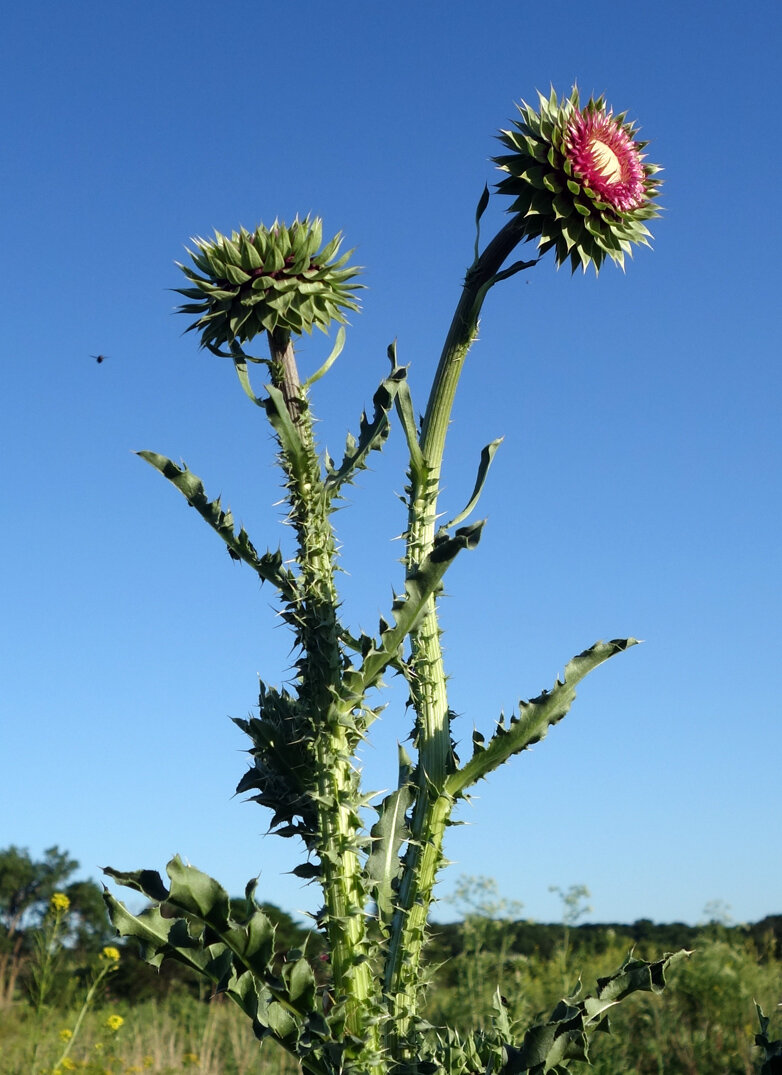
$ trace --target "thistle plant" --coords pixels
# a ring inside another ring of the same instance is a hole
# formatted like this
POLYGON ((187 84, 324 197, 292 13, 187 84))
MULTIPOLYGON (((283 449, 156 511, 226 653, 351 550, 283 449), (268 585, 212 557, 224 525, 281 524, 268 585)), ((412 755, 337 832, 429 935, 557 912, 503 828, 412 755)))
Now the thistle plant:
POLYGON ((634 638, 598 642, 571 660, 555 684, 499 720, 489 739, 474 731, 471 756, 461 763, 455 753, 437 603, 445 574, 455 559, 478 546, 484 522, 473 518, 499 440, 483 449, 470 502, 442 524, 440 478, 448 425, 461 370, 475 339, 484 299, 493 287, 536 265, 541 255, 553 248, 557 262, 599 269, 607 256, 617 263, 649 234, 643 222, 656 215, 657 169, 645 163, 633 126, 607 110, 602 98, 580 107, 576 90, 567 99, 541 98, 538 112, 523 104, 515 128, 502 134, 500 195, 511 195, 508 221, 481 250, 480 223, 491 197, 487 187, 478 201, 474 250, 420 423, 395 345, 388 347, 390 368, 339 461, 317 451, 311 400, 316 382, 330 371, 345 343, 344 318, 358 309, 358 271, 340 251, 340 235, 322 245, 321 221, 311 218, 194 240, 181 307, 207 350, 230 361, 246 394, 272 426, 296 550, 287 560, 279 549, 261 552, 189 469, 151 451, 138 453, 176 487, 225 542, 230 553, 276 591, 281 615, 293 634, 296 674, 287 687, 261 683, 257 715, 235 721, 250 740, 251 765, 236 789, 271 811, 271 832, 299 841, 304 855, 293 873, 321 885, 324 905, 315 920, 327 943, 329 978, 316 975, 304 949, 275 964, 273 927, 254 900, 254 881, 248 884, 243 901, 232 901, 218 883, 176 857, 167 865, 168 884, 153 870, 106 873, 147 896, 150 906, 136 916, 107 892, 108 909, 120 934, 137 939, 151 964, 174 958, 195 968, 246 1012, 259 1039, 274 1039, 310 1073, 567 1071, 570 1059, 586 1060, 590 1031, 605 1028, 608 1009, 635 989, 659 991, 672 955, 652 964, 629 958, 617 972, 599 981, 595 996, 566 998, 534 1028, 515 1027, 499 994, 492 1024, 464 1037, 450 1027, 432 1027, 422 1019, 423 955, 434 885, 444 861, 444 837, 455 808, 479 780, 542 737, 569 711, 578 684, 592 669, 635 644, 634 638), (337 544, 331 516, 348 486, 386 440, 395 413, 408 452, 405 572, 392 605, 372 635, 344 623, 337 585, 337 544), (363 788, 357 752, 381 710, 370 702, 386 675, 404 677, 413 714, 412 757, 400 746, 397 786, 376 803, 377 822, 365 826, 365 809, 372 799, 363 788), (319 368, 302 381, 295 358, 295 340, 316 328, 326 331, 339 324, 332 351, 319 368), (531 260, 512 260, 519 243, 537 238, 539 251, 531 260), (250 368, 260 366, 266 382, 258 392, 250 368), (268 353, 250 354, 264 338, 268 353))

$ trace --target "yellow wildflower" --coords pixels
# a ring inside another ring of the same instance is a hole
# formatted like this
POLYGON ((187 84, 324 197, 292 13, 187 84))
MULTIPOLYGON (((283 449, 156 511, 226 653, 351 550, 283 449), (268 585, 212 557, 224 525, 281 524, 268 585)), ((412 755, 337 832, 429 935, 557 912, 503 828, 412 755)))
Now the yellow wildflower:
POLYGON ((69 1057, 64 1057, 61 1062, 61 1066, 68 1071, 73 1071, 76 1067, 76 1063, 69 1057))
POLYGON ((117 1032, 124 1022, 124 1018, 117 1014, 111 1014, 106 1020, 104 1024, 107 1028, 113 1032, 117 1032))
POLYGON ((50 899, 50 908, 56 912, 64 912, 68 910, 70 906, 70 899, 63 892, 55 892, 50 899))
POLYGON ((143 1064, 144 1068, 148 1068, 154 1065, 154 1057, 148 1054, 143 1057, 143 1064))
POLYGON ((100 953, 100 958, 112 962, 119 962, 120 958, 120 952, 115 946, 105 946, 100 953))
POLYGON ((72 1030, 68 1028, 63 1028, 59 1033, 59 1038, 64 1042, 70 1041, 73 1036, 72 1030))
POLYGON ((200 1059, 198 1054, 193 1052, 185 1052, 182 1056, 182 1062, 184 1066, 194 1065, 198 1064, 200 1059))

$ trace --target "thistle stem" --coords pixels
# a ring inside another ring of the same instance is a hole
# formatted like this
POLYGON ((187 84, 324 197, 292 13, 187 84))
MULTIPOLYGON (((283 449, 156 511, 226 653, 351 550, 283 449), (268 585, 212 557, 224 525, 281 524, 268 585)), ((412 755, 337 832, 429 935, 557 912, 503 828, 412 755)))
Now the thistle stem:
MULTIPOLYGON (((296 532, 303 599, 301 620, 297 629, 300 651, 298 704, 310 715, 316 760, 318 832, 317 837, 335 1001, 344 1004, 345 1029, 358 1040, 364 1036, 367 1008, 376 989, 367 959, 365 916, 366 893, 358 851, 362 821, 358 811, 357 775, 352 760, 356 744, 339 697, 343 664, 337 611, 339 602, 335 581, 336 546, 329 519, 330 501, 324 489, 306 394, 299 380, 292 343, 288 332, 268 333, 273 381, 282 392, 289 415, 299 434, 306 461, 304 473, 290 464, 283 448, 282 461, 288 480, 292 523, 296 532)), ((378 1065, 378 1034, 373 1030, 361 1047, 367 1070, 378 1065)))
MULTIPOLYGON (((410 663, 413 701, 417 717, 416 738, 418 754, 416 798, 411 821, 411 831, 399 891, 398 906, 393 920, 385 978, 386 991, 392 999, 396 1041, 404 1041, 415 1012, 417 992, 420 988, 420 960, 433 888, 443 856, 443 837, 454 800, 445 791, 446 777, 453 764, 447 690, 435 597, 431 598, 418 628, 411 635, 410 663)), ((408 577, 413 574, 434 543, 443 452, 455 394, 464 361, 477 335, 478 323, 483 301, 506 260, 524 236, 524 225, 516 216, 505 225, 470 267, 444 344, 423 421, 420 442, 424 463, 422 474, 412 474, 406 560, 408 577)))

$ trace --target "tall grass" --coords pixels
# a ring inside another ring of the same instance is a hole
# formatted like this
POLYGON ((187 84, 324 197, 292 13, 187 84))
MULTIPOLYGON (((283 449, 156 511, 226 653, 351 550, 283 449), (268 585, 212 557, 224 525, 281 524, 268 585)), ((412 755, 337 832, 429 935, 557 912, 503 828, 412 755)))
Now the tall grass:
MULTIPOLYGON (((62 1034, 72 1027, 78 1010, 72 999, 79 991, 63 989, 42 1014, 22 999, 0 1011, 0 1075, 146 1075, 293 1075, 297 1065, 273 1043, 259 1046, 243 1013, 222 997, 206 1002, 179 988, 165 997, 137 1002, 116 999, 88 1011, 65 1064, 56 1069, 63 1045, 62 1034), (108 1024, 110 1016, 120 1016, 123 1022, 115 1032, 108 1024)), ((760 1071, 761 1058, 753 1043, 757 1025, 755 1001, 771 1016, 773 1034, 782 1030, 782 965, 771 948, 760 948, 751 940, 711 929, 698 938, 692 958, 670 971, 669 986, 661 996, 642 994, 627 998, 611 1017, 612 1033, 593 1036, 591 1058, 595 1075, 748 1075, 760 1071)), ((617 967, 628 953, 627 941, 615 934, 597 954, 579 946, 572 936, 549 956, 516 954, 502 930, 483 932, 474 925, 464 932, 465 947, 459 954, 433 970, 428 1017, 467 1031, 486 1023, 498 987, 511 1017, 527 1024, 552 1008, 558 999, 573 992, 580 978, 586 991, 591 990, 598 975, 617 967)), ((505 923, 508 935, 514 924, 505 923)))
POLYGON ((232 1004, 218 999, 207 1004, 185 994, 175 994, 162 1001, 147 1001, 137 1004, 120 1004, 87 1013, 79 1037, 65 1063, 59 1069, 54 1066, 63 1049, 62 1033, 72 1025, 74 1012, 51 1010, 43 1022, 33 1012, 18 1005, 0 1012, 0 1075, 52 1075, 56 1070, 65 1075, 70 1071, 90 1075, 167 1075, 182 1072, 192 1075, 290 1075, 298 1069, 285 1052, 271 1044, 260 1046, 243 1014, 232 1004), (123 1023, 116 1032, 105 1026, 109 1014, 121 1015, 123 1023))
MULTIPOLYGON (((771 951, 759 951, 753 940, 722 937, 712 932, 702 934, 690 959, 672 968, 663 995, 641 994, 625 999, 610 1017, 611 1033, 592 1037, 591 1059, 596 1075, 746 1075, 760 1070, 759 1053, 753 1043, 758 1027, 755 1002, 772 1015, 773 1030, 779 1031, 782 1014, 782 966, 771 951)), ((574 992, 580 980, 586 992, 591 992, 597 977, 620 965, 628 953, 627 943, 617 937, 597 955, 583 950, 567 951, 567 941, 548 959, 493 950, 466 950, 436 973, 428 1014, 434 1023, 445 1022, 463 1029, 478 1028, 488 1017, 496 988, 505 999, 510 1016, 527 1025, 542 1013, 549 1013, 558 999, 574 992)))

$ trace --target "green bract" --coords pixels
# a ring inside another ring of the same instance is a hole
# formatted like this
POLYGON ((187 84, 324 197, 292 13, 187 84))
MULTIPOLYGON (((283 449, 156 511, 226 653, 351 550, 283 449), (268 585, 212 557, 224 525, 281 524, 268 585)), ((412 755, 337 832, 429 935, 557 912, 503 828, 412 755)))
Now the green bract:
POLYGON ((193 301, 179 307, 178 312, 199 315, 187 329, 200 331, 202 345, 214 351, 222 345, 249 341, 260 332, 282 330, 294 335, 311 332, 314 326, 326 332, 333 321, 344 322, 343 310, 358 310, 358 304, 353 294, 361 285, 350 282, 360 270, 346 265, 351 252, 336 258, 343 238, 339 233, 321 249, 322 220, 307 218, 301 222, 297 217, 291 226, 277 221, 268 229, 260 224, 253 234, 242 228, 228 237, 216 232, 212 240, 193 238, 197 251, 189 251, 194 267, 177 263, 193 286, 175 290, 193 301))
POLYGON ((554 248, 558 265, 570 261, 573 271, 580 267, 585 271, 591 262, 597 272, 607 256, 623 267, 625 254, 631 254, 633 243, 648 245, 650 233, 643 222, 660 215, 653 204, 659 193, 660 180, 654 177, 661 169, 645 162, 641 152, 648 143, 636 140, 636 126, 627 122, 624 113, 614 116, 607 108, 603 97, 592 99, 581 109, 577 87, 559 102, 553 89, 548 99, 539 94, 539 112, 524 102, 519 107, 521 119, 513 122, 513 129, 500 131, 499 138, 510 152, 494 160, 508 176, 498 184, 498 191, 515 197, 509 211, 522 217, 526 240, 537 238, 541 253, 554 248))

